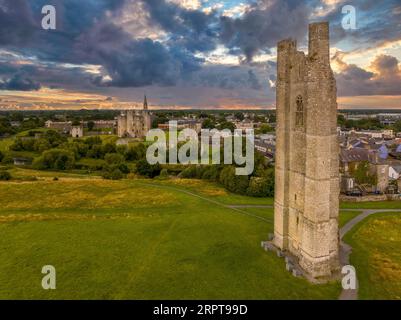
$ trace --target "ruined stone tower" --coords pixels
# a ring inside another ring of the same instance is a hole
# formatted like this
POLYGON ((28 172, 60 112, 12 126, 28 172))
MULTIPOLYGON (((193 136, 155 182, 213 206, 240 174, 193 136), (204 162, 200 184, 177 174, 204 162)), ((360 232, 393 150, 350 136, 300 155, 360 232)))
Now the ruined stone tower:
POLYGON ((277 98, 277 140, 276 151, 274 223, 274 246, 296 257, 302 269, 310 276, 315 278, 332 276, 339 269, 339 246, 338 223, 339 199, 339 179, 338 146, 336 129, 337 117, 336 84, 330 65, 329 52, 329 23, 314 23, 309 26, 309 51, 307 55, 297 50, 296 40, 284 40, 278 43, 277 98))

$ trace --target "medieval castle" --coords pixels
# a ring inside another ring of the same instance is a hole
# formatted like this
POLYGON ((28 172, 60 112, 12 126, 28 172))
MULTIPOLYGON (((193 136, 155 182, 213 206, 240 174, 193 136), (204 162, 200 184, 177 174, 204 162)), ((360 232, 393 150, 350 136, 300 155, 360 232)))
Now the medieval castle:
POLYGON ((277 98, 277 139, 276 152, 274 222, 274 235, 273 244, 283 252, 297 259, 300 266, 307 275, 313 278, 330 277, 339 270, 339 236, 338 225, 339 203, 339 174, 338 145, 336 129, 337 117, 336 84, 330 65, 329 48, 329 23, 314 23, 309 26, 309 51, 307 55, 297 50, 296 40, 284 40, 278 43, 277 98))
POLYGON ((151 118, 148 109, 148 105, 146 95, 144 98, 143 109, 133 109, 127 110, 123 112, 118 116, 117 123, 117 132, 119 137, 144 138, 149 130, 151 129, 151 118))

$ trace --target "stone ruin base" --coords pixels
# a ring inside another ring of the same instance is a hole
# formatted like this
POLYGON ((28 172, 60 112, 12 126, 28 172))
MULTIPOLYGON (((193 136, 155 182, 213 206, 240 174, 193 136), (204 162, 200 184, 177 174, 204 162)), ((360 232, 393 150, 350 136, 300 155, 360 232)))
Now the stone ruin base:
POLYGON ((332 281, 336 281, 341 279, 341 270, 339 269, 334 272, 331 276, 327 277, 314 277, 309 273, 304 270, 301 265, 299 258, 287 251, 283 251, 274 245, 272 236, 269 236, 269 241, 262 241, 261 246, 264 250, 269 251, 276 252, 277 256, 284 259, 286 264, 286 270, 291 273, 295 277, 302 277, 306 279, 310 282, 316 284, 323 284, 332 281))

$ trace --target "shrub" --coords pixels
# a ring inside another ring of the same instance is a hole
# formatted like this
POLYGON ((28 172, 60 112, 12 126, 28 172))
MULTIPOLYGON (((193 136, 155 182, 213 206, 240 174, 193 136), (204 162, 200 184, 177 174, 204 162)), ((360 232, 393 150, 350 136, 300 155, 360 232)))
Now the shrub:
POLYGON ((103 174, 103 178, 105 179, 114 180, 119 180, 123 178, 124 176, 122 172, 118 169, 117 168, 110 172, 109 171, 105 171, 103 174))
POLYGON ((194 166, 189 166, 181 172, 178 176, 179 178, 188 179, 196 178, 196 167, 194 166))
POLYGON ((84 143, 90 146, 97 145, 101 145, 102 143, 102 141, 100 137, 98 136, 93 136, 91 137, 90 137, 84 140, 84 143))
POLYGON ((143 159, 137 162, 136 169, 137 173, 143 176, 146 176, 152 178, 159 175, 161 171, 161 167, 160 164, 150 165, 147 161, 146 159, 143 159))
POLYGON ((127 152, 127 146, 125 145, 117 145, 116 148, 116 152, 123 155, 127 152))
POLYGON ((207 180, 218 181, 220 173, 220 167, 216 165, 209 165, 204 168, 203 173, 201 178, 207 180))
POLYGON ((115 144, 111 143, 106 143, 103 147, 103 153, 106 154, 112 153, 116 153, 116 148, 115 144))
POLYGON ((160 178, 167 178, 169 177, 169 173, 167 169, 162 169, 160 173, 160 178))
POLYGON ((239 176, 235 174, 235 167, 231 166, 227 166, 221 171, 219 179, 220 183, 228 190, 234 193, 243 194, 244 196, 247 192, 247 191, 249 184, 249 177, 247 176, 239 176))
POLYGON ((144 144, 140 143, 139 144, 127 148, 124 154, 126 160, 129 161, 134 161, 138 160, 143 159, 146 157, 146 148, 144 144))
POLYGON ((67 150, 61 149, 52 149, 44 152, 39 158, 35 159, 34 164, 33 162, 33 167, 40 170, 49 169, 64 170, 68 170, 74 168, 75 158, 73 152, 67 150))
POLYGON ((39 179, 35 176, 24 176, 23 179, 25 181, 30 181, 28 182, 36 181, 39 179))
POLYGON ((91 146, 91 147, 88 151, 86 155, 88 158, 101 159, 104 157, 104 151, 102 146, 97 144, 95 144, 91 146))
POLYGON ((11 155, 7 154, 3 157, 3 158, 1 162, 6 165, 8 164, 12 164, 14 163, 13 158, 11 155))
POLYGON ((33 146, 34 150, 39 152, 41 153, 49 149, 51 149, 51 146, 48 140, 41 138, 35 141, 33 146))
POLYGON ((250 180, 248 190, 247 188, 247 193, 249 196, 258 197, 267 197, 269 194, 269 190, 266 178, 256 177, 252 177, 250 180))
POLYGON ((11 174, 7 171, 5 171, 1 170, 0 173, 0 180, 3 181, 8 181, 12 179, 12 178, 11 174))
POLYGON ((125 162, 125 158, 120 154, 116 153, 107 153, 104 158, 107 164, 112 165, 119 165, 124 163, 125 162))

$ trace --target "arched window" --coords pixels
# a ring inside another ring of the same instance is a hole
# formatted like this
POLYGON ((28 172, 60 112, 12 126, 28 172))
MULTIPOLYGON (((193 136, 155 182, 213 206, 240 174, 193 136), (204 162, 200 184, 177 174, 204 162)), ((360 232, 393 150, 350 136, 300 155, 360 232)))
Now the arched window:
POLYGON ((302 96, 298 95, 296 99, 296 122, 295 120, 296 126, 303 126, 304 124, 304 109, 303 100, 302 96))

